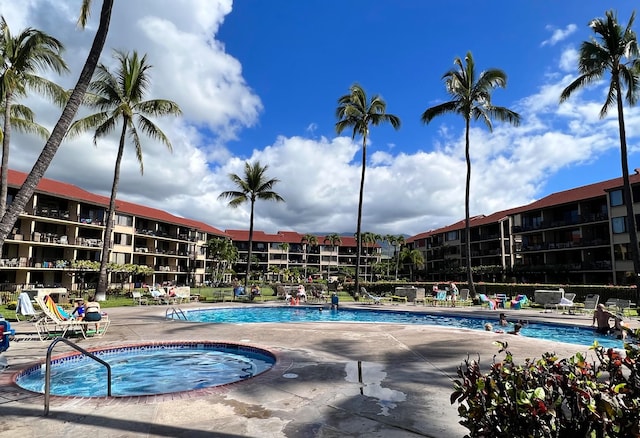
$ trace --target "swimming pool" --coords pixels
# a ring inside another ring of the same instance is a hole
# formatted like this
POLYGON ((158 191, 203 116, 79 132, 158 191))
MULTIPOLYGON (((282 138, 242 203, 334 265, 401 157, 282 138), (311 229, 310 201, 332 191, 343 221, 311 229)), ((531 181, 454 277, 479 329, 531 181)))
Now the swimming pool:
MULTIPOLYGON (((497 322, 498 316, 492 317, 477 317, 434 314, 393 310, 357 309, 324 310, 320 311, 318 307, 295 306, 281 306, 277 307, 256 307, 201 309, 185 311, 188 320, 196 322, 223 323, 275 323, 298 322, 344 322, 420 324, 484 330, 484 324, 490 321, 498 330, 497 322)), ((597 334, 592 328, 539 322, 529 322, 523 328, 520 335, 541 339, 587 346, 591 346, 596 339, 600 345, 607 347, 623 348, 623 342, 610 336, 597 334)))
MULTIPOLYGON (((251 378, 271 368, 275 362, 275 356, 265 350, 241 345, 200 341, 194 342, 151 344, 121 347, 91 352, 111 365, 112 375, 112 395, 116 397, 123 396, 140 396, 171 393, 194 390, 223 385, 251 378)), ((51 394, 59 396, 102 397, 107 396, 107 372, 105 367, 88 357, 81 354, 71 354, 52 359, 51 376, 51 394)), ((16 377, 16 384, 32 392, 44 393, 44 385, 45 365, 39 365, 23 371, 16 377)))

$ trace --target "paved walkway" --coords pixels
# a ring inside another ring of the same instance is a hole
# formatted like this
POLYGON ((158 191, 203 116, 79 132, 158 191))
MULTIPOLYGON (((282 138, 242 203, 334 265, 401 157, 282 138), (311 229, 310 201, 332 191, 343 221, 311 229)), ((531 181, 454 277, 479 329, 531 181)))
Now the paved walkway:
MULTIPOLYGON (((447 438, 463 436, 467 430, 458 424, 457 405, 450 405, 449 398, 457 368, 466 357, 479 358, 486 369, 497 352, 494 340, 506 339, 517 362, 553 350, 564 358, 587 348, 517 336, 433 326, 341 323, 255 324, 202 324, 164 320, 166 306, 139 306, 107 309, 112 323, 105 337, 77 340, 84 349, 153 341, 206 340, 246 344, 268 349, 277 355, 278 361, 273 369, 248 381, 204 391, 145 397, 100 399, 52 397, 49 415, 44 417, 44 396, 25 391, 13 384, 11 378, 16 371, 44 359, 49 344, 30 335, 34 326, 28 322, 12 323, 18 338, 5 354, 10 367, 0 374, 0 437, 167 437, 419 437, 447 438)), ((590 317, 525 310, 514 311, 506 310, 509 319, 547 320, 590 325, 590 317)), ((372 307, 484 315, 497 322, 498 313, 474 308, 447 309, 408 305, 372 307)), ((57 344, 54 356, 68 351, 65 344, 57 344)), ((187 304, 183 308, 223 306, 214 304, 187 304)))

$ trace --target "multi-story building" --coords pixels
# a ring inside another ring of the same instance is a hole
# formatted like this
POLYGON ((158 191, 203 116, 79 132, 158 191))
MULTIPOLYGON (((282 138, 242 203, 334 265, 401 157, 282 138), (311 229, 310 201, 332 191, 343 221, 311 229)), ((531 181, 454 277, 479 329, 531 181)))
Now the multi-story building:
MULTIPOLYGON (((27 285, 60 286, 73 290, 78 289, 88 274, 81 269, 73 269, 72 261, 83 260, 100 261, 105 228, 104 223, 110 198, 91 193, 70 184, 43 178, 20 216, 2 248, 0 263, 0 284, 8 288, 27 285)), ((120 264, 145 265, 153 269, 152 274, 136 278, 127 278, 126 282, 201 284, 212 261, 207 259, 206 242, 213 237, 228 237, 225 233, 205 223, 172 215, 164 211, 118 200, 111 239, 110 261, 120 264)), ((10 203, 25 179, 27 174, 10 170, 8 174, 8 202, 10 203)), ((123 280, 114 276, 110 282, 117 283, 123 280)))
MULTIPOLYGON (((355 269, 356 264, 357 244, 354 237, 346 236, 341 236, 341 244, 334 246, 322 235, 316 235, 317 245, 312 245, 304 240, 305 234, 291 231, 279 231, 274 234, 254 230, 252 244, 252 272, 261 271, 264 279, 276 279, 280 270, 297 271, 300 275, 311 274, 324 277, 336 275, 345 268, 355 269)), ((249 232, 245 230, 225 230, 238 250, 239 262, 237 271, 242 272, 248 256, 249 232)), ((361 276, 369 278, 373 265, 381 261, 381 248, 379 244, 362 246, 362 251, 360 271, 361 276)))
MULTIPOLYGON (((592 284, 633 284, 635 275, 630 257, 625 205, 622 194, 622 178, 618 178, 552 194, 525 206, 495 213, 488 216, 477 216, 470 219, 472 268, 486 281, 498 280, 592 284)), ((466 266, 465 220, 449 226, 416 235, 407 239, 408 244, 422 251, 426 262, 423 276, 430 280, 441 280, 462 274, 466 266)), ((640 175, 637 170, 631 177, 633 199, 640 201, 640 175)), ((640 205, 634 200, 634 209, 640 212, 640 205)))

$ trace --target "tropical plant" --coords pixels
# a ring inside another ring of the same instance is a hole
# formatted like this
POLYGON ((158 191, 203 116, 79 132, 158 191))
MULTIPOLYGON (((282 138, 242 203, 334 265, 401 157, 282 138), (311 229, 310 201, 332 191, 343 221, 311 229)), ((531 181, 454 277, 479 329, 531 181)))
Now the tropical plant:
MULTIPOLYGON (((362 243, 365 247, 366 257, 367 255, 366 261, 364 277, 366 281, 367 270, 366 269, 366 265, 372 265, 371 257, 372 253, 372 248, 374 248, 377 241, 381 240, 381 236, 378 234, 370 232, 364 232, 361 236, 362 243)), ((370 269, 370 281, 373 282, 373 271, 374 270, 370 269)))
MULTIPOLYGON (((126 282, 132 280, 132 277, 140 277, 144 278, 154 273, 153 268, 145 265, 115 263, 114 261, 107 264, 107 271, 113 275, 115 279, 114 283, 120 283, 120 290, 124 291, 126 282)), ((98 272, 100 263, 96 262, 98 272)))
MULTIPOLYGON (((13 228, 17 219, 34 193, 37 186, 53 159, 84 98, 87 89, 99 60, 108 32, 113 4, 113 0, 103 0, 99 24, 90 50, 77 82, 66 103, 61 115, 38 158, 10 205, 6 210, 0 221, 0 248, 13 228)), ((83 0, 78 24, 84 29, 90 14, 91 0, 83 0)))
POLYGON ((301 243, 303 247, 304 251, 304 270, 305 280, 307 279, 308 271, 308 251, 309 247, 314 247, 318 245, 318 240, 316 236, 311 234, 305 234, 301 239, 301 243))
POLYGON ((403 235, 397 235, 394 240, 395 252, 396 265, 395 270, 395 280, 398 280, 398 269, 400 257, 399 257, 402 246, 405 244, 405 239, 403 235))
POLYGON ((404 263, 409 265, 410 273, 410 279, 413 280, 413 267, 415 266, 421 269, 424 265, 424 256, 419 250, 406 247, 401 251, 399 257, 403 264, 404 263))
POLYGON ((223 276, 227 269, 238 260, 238 251, 230 239, 224 238, 212 238, 207 243, 207 247, 209 252, 208 257, 213 259, 212 275, 214 282, 219 283, 223 281, 223 276))
POLYGON ((253 238, 254 216, 255 201, 260 200, 284 202, 284 199, 277 193, 272 188, 280 181, 276 178, 268 179, 266 173, 269 165, 261 166, 259 161, 253 163, 245 162, 244 175, 242 178, 236 174, 229 174, 229 177, 236 186, 237 190, 225 191, 219 195, 218 199, 230 199, 229 206, 235 209, 246 202, 250 202, 250 221, 246 276, 244 282, 245 291, 247 290, 251 267, 252 246, 253 238))
POLYGON ((461 425, 468 429, 470 438, 491 437, 553 438, 558 437, 638 437, 638 420, 640 416, 640 405, 637 401, 640 396, 640 365, 638 347, 625 343, 626 355, 614 349, 605 349, 595 344, 592 348, 598 361, 590 362, 581 352, 567 359, 561 359, 552 353, 544 353, 540 359, 527 358, 523 364, 516 364, 506 342, 496 341, 501 347, 498 353, 505 353, 504 361, 498 362, 495 357, 487 374, 482 372, 479 361, 467 359, 458 370, 450 400, 452 404, 457 402, 461 425))
POLYGON ((443 75, 446 90, 451 96, 452 100, 430 107, 422 113, 421 119, 424 124, 428 124, 436 117, 451 113, 461 115, 465 122, 465 149, 466 171, 465 208, 465 236, 467 279, 473 297, 476 294, 472 271, 471 252, 470 211, 470 191, 471 169, 470 146, 470 126, 471 120, 482 120, 491 133, 493 129, 491 119, 495 118, 501 121, 505 121, 517 126, 521 120, 519 114, 505 107, 494 106, 491 101, 491 94, 496 87, 506 87, 507 75, 501 70, 492 68, 477 75, 474 60, 471 52, 467 52, 464 62, 458 57, 454 62, 456 67, 450 70, 443 75))
POLYGON ((42 126, 34 122, 33 112, 27 107, 17 103, 17 98, 26 97, 29 89, 42 93, 61 106, 65 104, 68 96, 64 89, 51 81, 37 74, 40 70, 50 69, 59 74, 68 71, 67 66, 60 53, 64 50, 62 42, 38 29, 28 28, 16 35, 12 34, 9 27, 4 18, 0 16, 0 59, 2 63, 0 67, 0 102, 2 109, 3 124, 2 129, 2 151, 0 191, 0 217, 4 214, 6 207, 8 184, 8 166, 11 131, 13 127, 22 132, 34 133, 45 139, 49 136, 49 132, 42 126))
POLYGON ((174 101, 161 99, 143 100, 150 86, 149 70, 153 67, 147 63, 146 55, 140 58, 135 50, 132 54, 116 51, 114 56, 118 64, 116 72, 112 72, 102 63, 97 68, 96 77, 89 87, 90 92, 89 106, 99 111, 76 121, 70 127, 68 135, 72 137, 89 130, 95 129, 93 141, 97 146, 97 140, 110 134, 116 129, 117 124, 121 121, 122 127, 120 131, 118 148, 108 210, 105 217, 105 227, 101 260, 100 275, 96 295, 97 300, 104 299, 108 283, 107 266, 110 256, 111 238, 120 174, 120 168, 127 135, 132 139, 141 174, 144 172, 141 140, 139 134, 139 130, 154 140, 162 142, 171 152, 172 145, 165 133, 149 118, 170 115, 178 116, 182 113, 179 107, 174 101))
MULTIPOLYGON (((617 111, 623 184, 623 194, 627 215, 627 229, 629 233, 631 254, 635 273, 640 273, 640 255, 630 180, 623 104, 625 100, 631 107, 638 101, 638 77, 640 64, 638 59, 639 53, 636 33, 631 28, 635 18, 635 12, 633 12, 626 27, 620 26, 614 11, 606 11, 606 17, 593 19, 589 24, 596 36, 581 44, 578 60, 578 68, 580 75, 562 91, 560 98, 561 103, 567 100, 576 91, 602 79, 606 74, 610 75, 605 102, 600 111, 601 120, 607 115, 609 109, 615 105, 617 111), (627 90, 623 98, 623 89, 627 90)), ((636 292, 636 302, 640 305, 640 276, 635 274, 636 292)))
POLYGON ((355 84, 350 87, 350 93, 339 98, 336 113, 338 120, 336 124, 336 131, 339 135, 347 128, 352 128, 352 140, 359 134, 362 138, 362 158, 356 233, 356 240, 357 248, 356 261, 355 290, 359 292, 359 279, 362 245, 361 233, 362 213, 367 151, 367 140, 369 136, 369 125, 376 126, 385 123, 390 123, 394 129, 399 129, 401 122, 397 116, 386 113, 386 102, 378 95, 371 96, 371 100, 367 100, 367 96, 361 85, 355 84))
MULTIPOLYGON (((331 233, 325 237, 323 242, 325 245, 328 244, 332 247, 332 252, 334 251, 337 253, 338 248, 342 243, 341 236, 337 233, 331 233)), ((331 266, 331 262, 329 262, 327 269, 327 281, 329 281, 331 266)), ((336 255, 336 266, 340 265, 339 264, 337 258, 337 254, 336 255)))
MULTIPOLYGON (((394 245, 395 239, 396 236, 391 234, 387 234, 383 236, 383 242, 386 242, 388 246, 387 251, 387 259, 391 259, 391 252, 390 248, 394 245)), ((389 269, 390 265, 391 264, 387 263, 387 270, 386 274, 387 280, 389 277, 389 269)))

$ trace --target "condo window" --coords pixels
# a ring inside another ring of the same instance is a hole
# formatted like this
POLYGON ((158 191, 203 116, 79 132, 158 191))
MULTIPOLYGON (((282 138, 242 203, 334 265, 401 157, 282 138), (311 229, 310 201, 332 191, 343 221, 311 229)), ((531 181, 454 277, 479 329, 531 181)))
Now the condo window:
POLYGON ((132 216, 123 215, 119 214, 116 214, 116 223, 117 225, 131 227, 133 224, 133 220, 132 216))
POLYGON ((610 205, 613 207, 623 205, 623 199, 622 190, 616 190, 609 193, 610 200, 610 205))
POLYGON ((615 244, 614 247, 615 260, 621 261, 622 260, 630 260, 630 256, 628 246, 628 244, 615 244))
POLYGON ((612 231, 615 235, 616 234, 626 233, 626 217, 614 217, 616 218, 612 218, 611 225, 612 223, 612 231))

